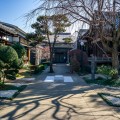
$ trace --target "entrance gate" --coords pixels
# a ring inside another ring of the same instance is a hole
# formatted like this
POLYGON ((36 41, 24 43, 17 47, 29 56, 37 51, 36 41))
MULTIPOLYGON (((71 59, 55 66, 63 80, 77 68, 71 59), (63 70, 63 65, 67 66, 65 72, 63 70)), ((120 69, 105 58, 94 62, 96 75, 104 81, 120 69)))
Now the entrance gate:
POLYGON ((53 62, 56 63, 67 63, 68 59, 68 51, 71 49, 65 48, 55 48, 54 53, 54 58, 53 62))

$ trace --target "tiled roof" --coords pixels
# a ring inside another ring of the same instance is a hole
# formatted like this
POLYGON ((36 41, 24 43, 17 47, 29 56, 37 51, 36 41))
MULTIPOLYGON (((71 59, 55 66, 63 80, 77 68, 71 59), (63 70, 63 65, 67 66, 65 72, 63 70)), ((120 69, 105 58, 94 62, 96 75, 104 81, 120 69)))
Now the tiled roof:
POLYGON ((2 27, 3 29, 7 31, 7 30, 10 30, 8 32, 12 33, 10 32, 11 29, 13 33, 11 34, 17 34, 15 33, 19 34, 19 33, 25 36, 26 32, 25 32, 16 26, 8 23, 2 22, 0 20, 0 25, 5 27, 2 27), (9 29, 7 29, 7 28, 8 28, 9 29))
MULTIPOLYGON (((58 33, 57 41, 55 42, 60 43, 64 43, 63 37, 64 38, 71 38, 72 39, 72 43, 74 43, 76 39, 76 37, 72 35, 69 33, 70 34, 66 33, 60 33, 59 35, 58 33)), ((50 38, 51 44, 54 40, 54 35, 50 35, 50 38)), ((47 40, 46 39, 46 41, 47 41, 47 40)))
POLYGON ((17 34, 17 32, 12 28, 6 26, 0 23, 0 28, 12 34, 17 34))

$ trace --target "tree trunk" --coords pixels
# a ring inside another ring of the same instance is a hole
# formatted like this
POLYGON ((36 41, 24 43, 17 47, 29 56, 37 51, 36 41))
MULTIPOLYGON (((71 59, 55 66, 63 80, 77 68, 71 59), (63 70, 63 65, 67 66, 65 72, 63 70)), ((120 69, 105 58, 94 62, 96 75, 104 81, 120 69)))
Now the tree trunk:
POLYGON ((53 69, 53 52, 50 52, 50 71, 48 72, 53 73, 54 72, 53 69))
POLYGON ((119 62, 118 55, 118 51, 113 50, 112 53, 112 67, 118 70, 119 68, 119 62))
POLYGON ((3 85, 5 82, 6 76, 4 72, 3 77, 3 85))
MULTIPOLYGON (((119 61, 118 54, 117 45, 118 44, 114 43, 112 53, 112 67, 115 69, 119 70, 119 61)), ((113 76, 114 79, 118 78, 118 74, 117 74, 113 76)))
POLYGON ((119 60, 118 55, 117 44, 115 43, 113 44, 112 57, 112 67, 118 70, 119 68, 119 60))
POLYGON ((39 57, 39 48, 37 44, 35 48, 35 54, 36 52, 35 57, 35 65, 39 65, 40 62, 39 57))

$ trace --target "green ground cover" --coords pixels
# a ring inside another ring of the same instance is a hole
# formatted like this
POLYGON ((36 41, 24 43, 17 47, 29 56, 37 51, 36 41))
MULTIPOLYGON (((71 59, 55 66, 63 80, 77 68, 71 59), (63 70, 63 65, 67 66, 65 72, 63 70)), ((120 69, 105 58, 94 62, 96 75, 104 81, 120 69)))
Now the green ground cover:
POLYGON ((98 79, 92 80, 86 77, 84 77, 85 82, 89 84, 95 84, 107 86, 120 87, 120 78, 116 79, 107 79, 100 77, 96 78, 98 79))

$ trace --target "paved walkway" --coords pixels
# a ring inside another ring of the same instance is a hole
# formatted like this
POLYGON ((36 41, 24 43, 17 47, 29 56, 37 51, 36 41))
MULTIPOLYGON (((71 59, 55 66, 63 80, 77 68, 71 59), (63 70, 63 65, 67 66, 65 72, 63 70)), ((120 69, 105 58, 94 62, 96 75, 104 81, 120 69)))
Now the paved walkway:
POLYGON ((2 104, 0 108, 0 120, 119 120, 120 118, 120 108, 108 106, 96 93, 104 90, 103 88, 99 88, 96 86, 90 86, 85 83, 82 79, 83 78, 75 74, 70 74, 69 70, 69 66, 65 65, 61 65, 57 64, 59 65, 54 65, 55 74, 52 74, 48 73, 48 70, 45 70, 41 75, 37 77, 36 81, 31 84, 19 95, 13 101, 9 101, 3 100, 5 101, 0 101, 0 104, 2 104), (59 74, 72 77, 74 81, 73 83, 45 83, 44 80, 48 75, 57 75, 59 74))

